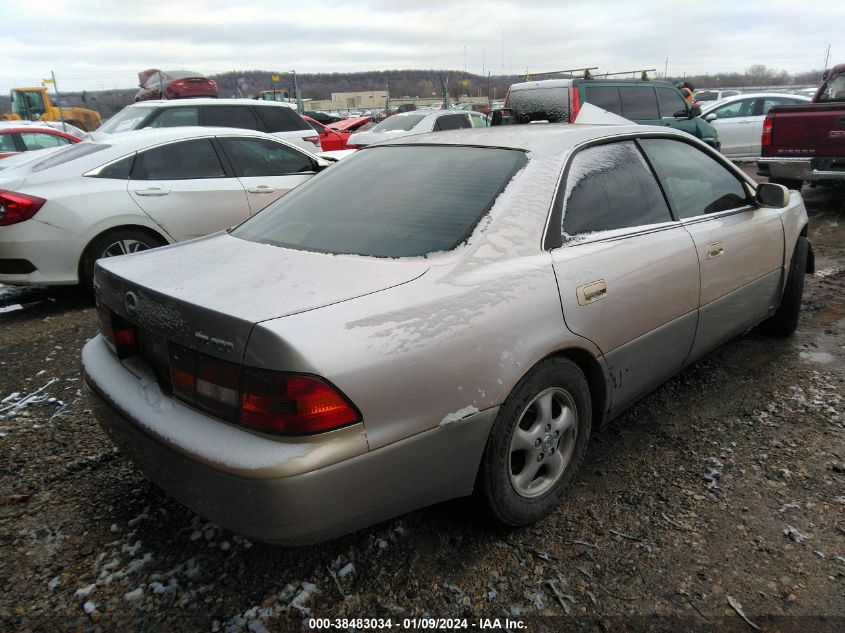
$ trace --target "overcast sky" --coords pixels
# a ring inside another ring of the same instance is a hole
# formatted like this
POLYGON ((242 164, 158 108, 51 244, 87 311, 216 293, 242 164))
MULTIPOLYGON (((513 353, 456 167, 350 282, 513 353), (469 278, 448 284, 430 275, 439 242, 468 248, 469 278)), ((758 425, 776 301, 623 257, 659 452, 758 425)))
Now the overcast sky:
POLYGON ((595 65, 606 71, 655 68, 662 72, 668 57, 669 75, 742 71, 756 63, 793 72, 822 68, 829 43, 831 64, 845 62, 845 0, 594 0, 452 1, 430 0, 356 0, 330 1, 244 0, 238 4, 213 0, 49 0, 0 0, 1 48, 0 91, 6 93, 10 87, 35 84, 54 70, 62 90, 136 87, 138 72, 146 68, 187 69, 209 74, 229 70, 294 70, 304 73, 415 68, 524 73, 595 65))

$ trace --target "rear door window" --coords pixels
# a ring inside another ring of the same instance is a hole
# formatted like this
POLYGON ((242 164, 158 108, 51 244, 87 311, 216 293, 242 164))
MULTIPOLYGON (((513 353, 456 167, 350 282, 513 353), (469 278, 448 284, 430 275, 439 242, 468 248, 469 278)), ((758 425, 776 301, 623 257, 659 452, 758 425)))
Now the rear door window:
POLYGON ((256 113, 268 132, 285 132, 305 130, 310 132, 312 129, 305 120, 292 109, 285 106, 279 106, 265 105, 255 107, 256 113))
POLYGON ((346 253, 378 257, 408 257, 452 249, 467 238, 483 215, 488 212, 496 198, 528 159, 522 151, 458 146, 377 146, 365 150, 321 173, 319 177, 296 188, 275 203, 234 230, 232 234, 243 239, 285 247, 332 253, 346 253))
POLYGON ((661 118, 674 118, 676 113, 683 112, 686 116, 687 108, 687 103, 677 90, 669 87, 657 87, 656 90, 660 111, 661 118))
POLYGON ((650 86, 626 86, 620 88, 622 115, 626 118, 633 120, 655 120, 660 118, 658 108, 654 87, 650 86))
POLYGON ((157 115, 153 119, 146 123, 145 127, 158 128, 188 126, 199 126, 199 109, 195 106, 188 107, 173 107, 161 108, 157 115))
POLYGON ((713 111, 719 119, 725 119, 751 116, 753 112, 755 103, 755 99, 741 99, 717 108, 713 111))
POLYGON ((655 178, 640 151, 632 140, 611 144, 589 147, 579 152, 573 159, 569 169, 566 185, 562 223, 562 233, 567 236, 583 235, 595 232, 628 228, 672 221, 672 216, 655 178))
POLYGON ((246 177, 275 176, 315 171, 315 165, 305 154, 280 143, 267 139, 219 137, 219 141, 223 147, 236 177, 246 177))
POLYGON ((254 130, 259 130, 259 123, 249 106, 206 106, 203 108, 204 114, 204 125, 208 127, 227 127, 254 130))
POLYGON ((622 110, 621 99, 618 86, 587 86, 585 89, 586 101, 600 108, 618 115, 622 116, 622 110))
POLYGON ((467 114, 455 114, 453 115, 447 115, 439 117, 437 119, 433 129, 435 131, 440 131, 472 127, 467 114))
POLYGON ((19 151, 16 146, 13 133, 0 133, 0 151, 7 152, 14 152, 19 151))
POLYGON ((62 146, 71 144, 70 140, 61 136, 37 132, 23 132, 19 135, 27 150, 35 150, 62 146))
POLYGON ((724 166, 699 149, 683 142, 670 139, 641 139, 640 142, 663 185, 672 206, 679 218, 684 219, 734 209, 748 205, 748 195, 741 181, 724 166))
POLYGON ((131 176, 133 180, 174 180, 220 178, 225 176, 225 171, 210 139, 196 139, 163 145, 137 154, 131 176))

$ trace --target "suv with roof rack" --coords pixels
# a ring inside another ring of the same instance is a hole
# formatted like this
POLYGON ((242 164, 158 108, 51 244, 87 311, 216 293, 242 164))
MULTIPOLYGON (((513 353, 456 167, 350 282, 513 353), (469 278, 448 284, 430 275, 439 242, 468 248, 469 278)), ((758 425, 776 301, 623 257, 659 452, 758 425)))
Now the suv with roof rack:
POLYGON ((552 123, 573 123, 583 103, 589 103, 639 124, 665 126, 688 132, 718 150, 720 146, 715 128, 700 117, 700 108, 689 106, 678 90, 668 82, 637 79, 597 79, 586 78, 553 79, 511 84, 503 108, 494 112, 492 125, 528 123, 535 121, 546 121, 552 123))

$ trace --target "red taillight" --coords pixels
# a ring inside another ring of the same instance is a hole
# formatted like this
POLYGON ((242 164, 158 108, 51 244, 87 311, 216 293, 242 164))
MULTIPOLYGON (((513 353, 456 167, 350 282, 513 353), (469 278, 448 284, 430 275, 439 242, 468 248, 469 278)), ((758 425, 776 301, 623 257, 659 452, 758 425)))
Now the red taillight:
POLYGON ((32 218, 46 202, 46 199, 38 197, 6 190, 0 190, 0 226, 5 226, 21 222, 32 218))
POLYGON ((97 305, 97 311, 101 332, 114 349, 119 358, 125 358, 137 354, 138 350, 136 332, 134 326, 102 304, 98 300, 97 305))
POLYGON ((508 107, 509 99, 509 95, 510 93, 508 92, 504 100, 503 108, 507 108, 508 107))
POLYGON ((242 423, 259 429, 296 434, 320 432, 346 425, 358 421, 359 417, 353 406, 331 385, 319 378, 306 375, 292 374, 249 368, 244 368, 241 384, 241 409, 240 418, 242 423))
POLYGON ((287 434, 304 434, 322 432, 357 422, 360 418, 354 406, 338 391, 327 382, 315 376, 249 368, 198 353, 171 343, 169 349, 171 383, 174 395, 185 402, 221 417, 259 430, 287 434))
POLYGON ((772 146, 773 121, 773 116, 770 114, 768 114, 765 119, 763 123, 761 142, 761 146, 772 146))
POLYGON ((581 105, 580 100, 580 96, 579 91, 577 86, 570 87, 570 102, 569 119, 569 123, 574 123, 580 110, 581 105))
POLYGON ((315 145, 316 146, 320 144, 320 140, 318 135, 313 137, 307 137, 303 139, 315 145))

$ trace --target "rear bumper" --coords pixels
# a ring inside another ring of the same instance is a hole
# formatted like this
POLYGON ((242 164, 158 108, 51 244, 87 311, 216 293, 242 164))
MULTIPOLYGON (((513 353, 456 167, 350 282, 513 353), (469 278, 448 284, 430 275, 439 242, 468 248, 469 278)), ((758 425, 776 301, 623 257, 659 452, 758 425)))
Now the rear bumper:
POLYGON ((70 285, 78 283, 78 264, 84 245, 80 237, 69 232, 34 219, 30 219, 16 224, 0 227, 0 259, 4 262, 0 267, 0 283, 15 285, 70 285))
POLYGON ((83 375, 97 420, 119 449, 133 461, 144 475, 181 503, 225 528, 258 540, 289 545, 313 543, 333 538, 424 506, 471 493, 484 445, 499 408, 489 409, 449 426, 436 428, 376 450, 349 456, 346 449, 333 453, 329 436, 340 433, 364 435, 360 429, 348 429, 309 438, 272 438, 237 429, 183 406, 176 419, 168 419, 169 404, 156 401, 149 408, 150 419, 142 420, 143 415, 131 401, 141 391, 148 402, 144 378, 137 378, 109 351, 101 337, 96 337, 83 349, 83 375), (249 462, 242 445, 257 446, 252 452, 271 452, 298 440, 307 448, 276 464, 267 463, 263 469, 238 468, 236 464, 217 464, 207 457, 222 449, 234 455, 233 461, 249 462), (162 428, 197 423, 190 445, 172 437, 159 437, 152 429, 163 422, 162 428), (202 446, 206 457, 193 454, 202 446), (217 428, 203 434, 211 423, 217 428), (216 439, 216 431, 226 433, 216 439))
MULTIPOLYGON (((771 179, 791 179, 805 181, 826 181, 845 180, 845 170, 833 169, 825 169, 825 166, 819 164, 818 159, 805 157, 797 158, 760 158, 757 162, 759 175, 767 176, 771 179)), ((837 161, 845 164, 845 159, 832 159, 828 161, 832 164, 837 161)))

